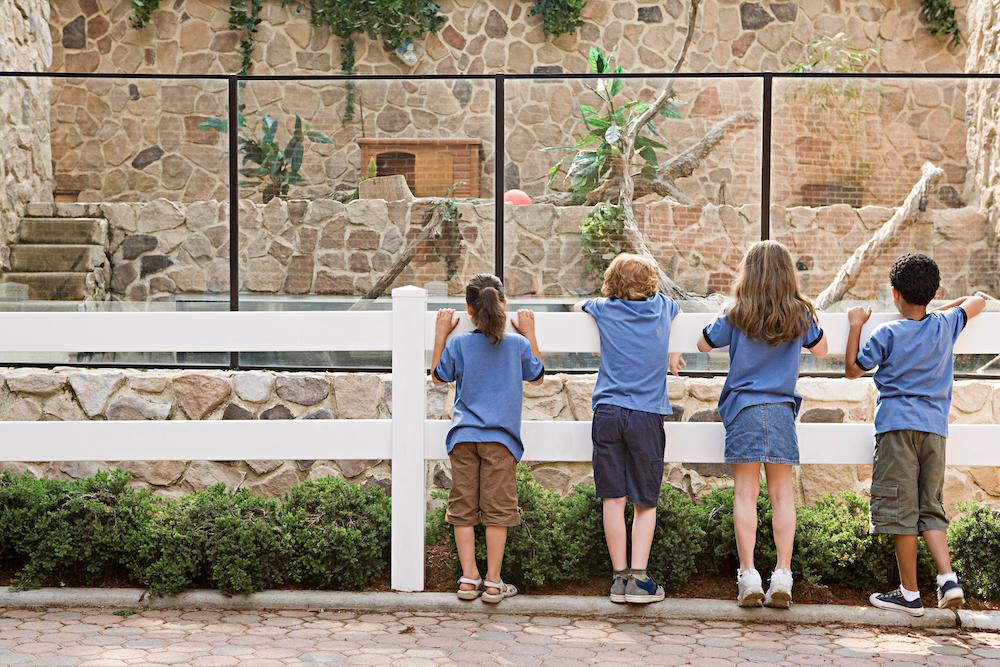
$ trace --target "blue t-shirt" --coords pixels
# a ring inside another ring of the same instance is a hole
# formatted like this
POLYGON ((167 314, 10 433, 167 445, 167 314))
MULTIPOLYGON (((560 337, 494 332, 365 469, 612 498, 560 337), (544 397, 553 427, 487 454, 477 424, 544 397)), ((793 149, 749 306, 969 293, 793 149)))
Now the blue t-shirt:
POLYGON ((479 330, 453 337, 446 345, 439 363, 433 373, 443 382, 456 382, 456 393, 452 416, 452 424, 446 439, 447 450, 450 454, 456 444, 466 442, 496 442, 505 445, 517 461, 521 459, 524 449, 520 434, 522 417, 523 381, 535 381, 545 372, 541 361, 533 354, 529 341, 519 334, 509 333, 496 345, 479 330))
POLYGON ((728 426, 740 411, 750 406, 772 403, 792 403, 796 414, 802 399, 795 390, 799 371, 802 348, 812 348, 822 340, 823 332, 814 318, 808 330, 799 338, 772 346, 760 337, 752 338, 731 323, 726 309, 702 331, 705 341, 714 348, 729 346, 730 365, 729 372, 719 399, 718 408, 723 423, 728 426))
POLYGON ((909 429, 931 433, 947 437, 953 378, 953 345, 966 324, 967 316, 961 306, 946 311, 928 313, 920 320, 900 319, 880 325, 861 349, 856 360, 857 365, 866 371, 879 366, 873 378, 879 392, 875 413, 876 433, 909 429))
POLYGON ((651 413, 667 415, 672 412, 667 395, 668 343, 672 321, 680 309, 675 300, 659 293, 644 300, 631 300, 600 298, 590 299, 583 304, 583 310, 595 319, 599 331, 601 352, 598 377, 592 399, 592 407, 604 404, 651 413))

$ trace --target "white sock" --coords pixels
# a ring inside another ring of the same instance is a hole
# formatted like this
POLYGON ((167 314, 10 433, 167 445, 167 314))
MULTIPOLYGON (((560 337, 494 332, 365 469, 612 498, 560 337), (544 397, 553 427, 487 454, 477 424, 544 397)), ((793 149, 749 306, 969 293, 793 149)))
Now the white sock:
POLYGON ((920 598, 921 597, 919 591, 909 591, 900 584, 900 590, 904 598, 907 602, 911 602, 920 598))
POLYGON ((949 572, 949 573, 937 575, 937 584, 940 588, 945 582, 950 581, 958 583, 957 576, 954 572, 949 572))

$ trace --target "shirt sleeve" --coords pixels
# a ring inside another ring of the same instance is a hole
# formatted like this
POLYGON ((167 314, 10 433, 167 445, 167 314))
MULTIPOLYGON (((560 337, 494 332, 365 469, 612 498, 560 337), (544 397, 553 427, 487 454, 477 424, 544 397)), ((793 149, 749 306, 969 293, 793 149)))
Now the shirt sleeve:
POLYGON ((943 312, 942 316, 947 324, 952 337, 953 342, 956 340, 966 325, 968 319, 967 314, 961 306, 956 307, 943 312))
POLYGON ((596 319, 599 317, 604 304, 604 299, 599 297, 586 300, 582 306, 583 311, 587 313, 596 319))
POLYGON ((665 300, 669 317, 672 320, 677 316, 680 311, 679 303, 676 300, 665 295, 661 295, 664 300, 665 300))
POLYGON ((732 324, 728 318, 728 312, 724 311, 717 316, 716 319, 703 329, 702 334, 706 342, 713 348, 719 348, 728 346, 731 342, 733 330, 732 324))
POLYGON ((872 335, 861 348, 855 360, 856 364, 865 371, 869 371, 885 362, 891 349, 889 328, 884 326, 875 330, 872 335))
POLYGON ((456 339, 453 339, 447 343, 438 364, 433 371, 435 377, 442 382, 454 382, 456 379, 457 363, 456 356, 456 350, 457 346, 456 339))
POLYGON ((522 379, 525 381, 533 382, 539 379, 544 373, 544 367, 542 363, 534 354, 529 343, 526 339, 522 339, 521 356, 521 367, 522 379))
POLYGON ((811 326, 806 332, 803 337, 803 348, 810 349, 816 346, 822 339, 824 335, 824 331, 819 325, 817 318, 810 316, 811 326))

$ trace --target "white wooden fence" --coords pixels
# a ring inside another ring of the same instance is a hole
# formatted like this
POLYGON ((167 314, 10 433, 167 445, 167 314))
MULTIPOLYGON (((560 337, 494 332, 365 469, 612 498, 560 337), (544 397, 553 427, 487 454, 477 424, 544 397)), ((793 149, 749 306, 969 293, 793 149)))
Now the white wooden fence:
MULTIPOLYGON (((392 588, 419 592, 424 584, 425 461, 446 458, 444 440, 449 422, 425 419, 427 369, 434 330, 434 312, 427 312, 427 296, 424 289, 403 286, 392 291, 392 311, 372 312, 51 313, 0 313, 0 349, 12 352, 86 351, 90 352, 392 350, 392 419, 386 420, 163 421, 0 422, 0 461, 131 460, 349 459, 392 459, 392 588)), ((862 464, 872 462, 872 427, 868 424, 798 424, 802 464, 862 464)), ((590 461, 590 423, 529 421, 523 427, 527 461, 590 461)), ((598 352, 598 333, 589 315, 573 313, 537 313, 538 339, 543 352, 598 352)), ((719 423, 667 423, 667 461, 722 463, 724 432, 719 423)), ((1000 466, 1000 425, 952 425, 948 450, 948 464, 967 466, 1000 466)), ((954 349, 959 353, 1000 353, 1000 314, 987 313, 970 322, 954 349)), ((680 314, 674 323, 669 348, 674 352, 695 352, 698 338, 711 314, 680 314)), ((831 351, 844 350, 848 324, 844 314, 821 315, 831 351)), ((863 338, 876 325, 897 316, 876 313, 865 327, 863 338)), ((469 330, 465 320, 457 331, 469 330)))

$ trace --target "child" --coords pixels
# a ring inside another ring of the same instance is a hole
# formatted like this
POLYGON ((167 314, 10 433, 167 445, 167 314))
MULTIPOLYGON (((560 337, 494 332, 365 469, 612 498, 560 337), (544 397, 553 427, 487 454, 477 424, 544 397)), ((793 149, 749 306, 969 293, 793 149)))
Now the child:
POLYGON ((848 312, 850 326, 845 359, 845 375, 853 379, 878 366, 873 381, 880 392, 875 411, 875 447, 871 489, 871 533, 893 535, 901 586, 892 592, 871 594, 871 605, 920 617, 924 612, 917 581, 917 534, 922 534, 937 566, 937 607, 956 609, 964 605, 964 593, 952 571, 946 537, 948 521, 942 503, 948 416, 952 391, 953 345, 968 320, 981 313, 986 301, 979 297, 958 298, 928 313, 926 308, 937 292, 940 282, 938 265, 923 254, 907 254, 899 257, 890 269, 893 302, 903 318, 878 326, 859 353, 861 328, 871 315, 871 309, 856 307, 848 312))
POLYGON ((446 340, 458 323, 453 309, 442 309, 437 313, 432 378, 434 384, 457 382, 452 422, 446 442, 452 469, 453 482, 448 504, 447 521, 454 526, 456 544, 463 573, 456 596, 463 600, 472 600, 481 596, 484 602, 495 604, 517 593, 516 587, 503 582, 500 575, 508 527, 520 524, 514 469, 524 450, 520 436, 523 380, 539 385, 544 379, 544 370, 535 336, 534 315, 531 310, 520 310, 513 325, 520 334, 505 334, 507 315, 503 287, 496 275, 480 274, 472 279, 466 289, 467 311, 477 330, 446 340), (480 576, 475 554, 475 525, 486 525, 487 575, 484 581, 480 576))
POLYGON ((730 369, 720 397, 718 409, 725 426, 725 461, 732 466, 735 485, 734 524, 739 558, 737 602, 742 607, 766 606, 787 609, 791 603, 793 581, 791 563, 796 518, 792 485, 792 466, 800 463, 795 421, 801 399, 795 391, 802 347, 818 358, 827 354, 827 341, 818 325, 813 305, 799 293, 794 265, 786 247, 774 241, 762 241, 751 246, 743 260, 734 287, 734 303, 705 328, 697 349, 703 352, 729 346, 730 369), (767 489, 773 510, 772 524, 778 559, 766 595, 754 563, 760 472, 762 462, 766 473, 767 489))
MULTIPOLYGON (((602 288, 603 297, 577 303, 575 310, 589 313, 596 321, 600 337, 600 356, 599 373, 592 399, 594 414, 592 425, 594 479, 597 496, 602 498, 604 530, 613 569, 610 597, 612 602, 649 603, 663 600, 665 591, 647 572, 648 557, 655 529, 656 513, 663 473, 665 438, 662 416, 671 414, 666 387, 668 360, 667 348, 671 324, 680 309, 676 301, 658 293, 658 268, 652 260, 638 255, 620 254, 609 264, 602 288), (626 499, 635 505, 632 529, 631 570, 627 560, 626 499)), ((671 371, 677 372, 678 355, 673 360, 671 371)))

